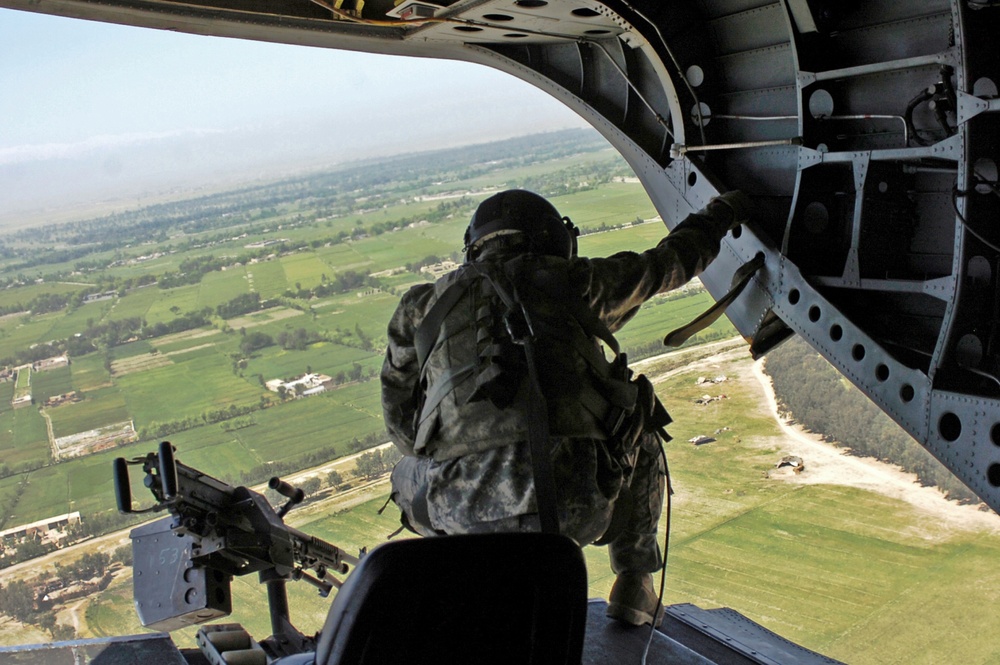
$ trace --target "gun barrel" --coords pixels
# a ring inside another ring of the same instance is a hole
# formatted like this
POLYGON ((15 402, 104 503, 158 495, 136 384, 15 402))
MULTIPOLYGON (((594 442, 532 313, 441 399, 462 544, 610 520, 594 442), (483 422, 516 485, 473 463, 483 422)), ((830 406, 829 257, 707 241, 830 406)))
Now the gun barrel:
POLYGON ((269 488, 290 499, 295 503, 299 503, 303 500, 305 495, 303 490, 294 487, 277 477, 272 477, 268 484, 269 488))
POLYGON ((312 568, 318 565, 322 565, 330 571, 345 574, 349 566, 358 564, 358 558, 351 555, 334 545, 314 536, 309 535, 290 527, 286 527, 289 533, 296 542, 296 548, 295 557, 302 566, 312 568))

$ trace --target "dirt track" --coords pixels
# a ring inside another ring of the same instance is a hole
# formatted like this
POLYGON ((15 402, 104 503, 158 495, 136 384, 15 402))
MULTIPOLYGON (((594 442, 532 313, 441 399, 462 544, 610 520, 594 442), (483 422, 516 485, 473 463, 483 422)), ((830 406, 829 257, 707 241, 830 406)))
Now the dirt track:
MULTIPOLYGON (((783 455, 797 455, 805 461, 805 470, 800 474, 776 472, 773 476, 784 481, 806 484, 828 484, 854 487, 875 492, 904 501, 933 517, 935 526, 965 530, 983 530, 1000 533, 1000 515, 979 505, 963 505, 948 499, 938 488, 921 486, 915 474, 905 472, 899 467, 873 458, 852 456, 798 425, 792 425, 778 414, 775 396, 770 378, 763 372, 763 361, 754 362, 749 357, 745 343, 738 339, 707 344, 688 351, 676 351, 636 363, 641 371, 648 372, 653 383, 657 384, 681 372, 717 372, 720 364, 727 363, 727 373, 738 373, 759 383, 759 409, 772 415, 783 435, 778 443, 783 455), (684 363, 674 367, 670 367, 678 358, 684 363), (658 372, 657 366, 670 368, 658 372)), ((776 441, 770 440, 767 445, 773 446, 776 441)))
POLYGON ((864 489, 902 500, 954 528, 1000 531, 1000 516, 992 511, 980 510, 978 505, 963 505, 949 499, 937 488, 920 485, 915 474, 905 472, 898 466, 881 462, 873 458, 851 456, 821 439, 818 435, 806 432, 799 426, 793 426, 779 416, 771 379, 762 371, 762 360, 752 363, 753 376, 759 381, 767 407, 785 435, 784 453, 801 457, 807 462, 803 473, 788 476, 789 482, 844 485, 864 489))

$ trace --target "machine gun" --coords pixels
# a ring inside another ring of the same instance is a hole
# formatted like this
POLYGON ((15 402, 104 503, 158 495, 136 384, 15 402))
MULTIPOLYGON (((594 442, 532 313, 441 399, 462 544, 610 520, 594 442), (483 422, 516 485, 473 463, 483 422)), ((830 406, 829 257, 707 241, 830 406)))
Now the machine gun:
POLYGON ((259 645, 273 658, 314 650, 316 638, 303 635, 290 622, 286 586, 287 580, 303 580, 317 587, 323 597, 342 582, 332 575, 343 575, 359 560, 331 544, 285 525, 282 517, 305 497, 303 492, 274 477, 268 486, 287 498, 287 503, 275 510, 263 495, 241 486, 237 488, 176 461, 172 444, 162 441, 157 452, 129 460, 117 457, 114 461, 114 481, 118 510, 122 513, 140 513, 167 510, 171 516, 135 528, 130 535, 133 542, 133 583, 136 608, 142 625, 156 630, 169 631, 230 615, 232 610, 231 577, 257 572, 267 589, 273 635, 259 645), (128 466, 142 465, 145 486, 152 492, 157 504, 145 509, 133 509, 128 466))

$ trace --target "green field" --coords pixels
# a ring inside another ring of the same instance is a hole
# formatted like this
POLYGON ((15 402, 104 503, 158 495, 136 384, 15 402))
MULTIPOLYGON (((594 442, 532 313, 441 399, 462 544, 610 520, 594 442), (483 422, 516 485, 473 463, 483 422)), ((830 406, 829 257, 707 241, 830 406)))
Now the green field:
POLYGON ((208 410, 258 402, 263 388, 233 376, 228 359, 210 347, 176 356, 177 361, 168 365, 119 377, 115 380, 125 397, 128 410, 138 426, 199 415, 208 410))
POLYGON ((0 463, 8 465, 13 470, 25 465, 34 466, 48 461, 50 452, 45 421, 35 408, 27 407, 11 410, 8 403, 8 408, 0 414, 0 463))
POLYGON ((249 292, 248 282, 245 271, 239 268, 209 273, 203 277, 198 293, 198 298, 195 309, 210 308, 212 309, 242 294, 249 292))
POLYGON ((29 284, 15 290, 0 290, 0 307, 6 307, 20 303, 27 303, 39 296, 50 294, 65 294, 74 292, 80 289, 80 284, 58 283, 33 284, 29 284))
POLYGON ((163 297, 163 291, 153 286, 148 286, 138 289, 134 289, 118 299, 115 308, 107 317, 111 320, 119 320, 133 317, 148 318, 149 309, 163 297))
POLYGON ((268 299, 281 295, 289 286, 281 263, 277 261, 267 261, 245 267, 248 277, 248 284, 252 283, 254 290, 260 294, 262 298, 268 299))
MULTIPOLYGON (((124 251, 165 254, 151 261, 111 263, 112 252, 96 253, 77 284, 42 279, 49 272, 77 270, 69 263, 46 265, 1 292, 0 307, 97 285, 119 296, 46 314, 17 313, 0 318, 0 358, 116 321, 141 318, 150 326, 208 308, 213 319, 208 327, 125 343, 99 338, 96 351, 73 358, 71 367, 31 374, 35 405, 13 411, 14 383, 0 384, 0 500, 4 528, 79 509, 86 521, 113 515, 112 459, 144 455, 168 437, 183 462, 233 483, 268 462, 299 463, 317 450, 332 449, 334 457, 350 453, 353 441, 383 432, 378 380, 368 379, 381 368, 387 322, 405 289, 429 278, 404 267, 427 257, 458 257, 472 204, 449 216, 435 217, 440 201, 417 201, 418 196, 446 192, 449 201, 482 188, 595 183, 551 201, 585 231, 626 223, 625 229, 584 234, 579 241, 582 256, 602 256, 652 247, 666 232, 661 222, 630 225, 657 214, 639 184, 604 178, 622 165, 610 149, 494 168, 481 165, 436 175, 434 182, 393 183, 364 194, 376 198, 369 210, 361 198, 350 213, 326 211, 338 201, 291 200, 242 209, 228 222, 209 214, 203 227, 165 226, 159 239, 124 251), (104 452, 52 464, 46 416, 56 437, 130 420, 139 428, 187 421, 183 429, 104 452), (299 246, 204 273, 195 284, 107 289, 103 285, 178 270, 194 257, 238 257, 256 240, 285 240, 299 246), (363 379, 313 397, 282 402, 261 383, 313 371, 336 377, 360 368, 363 379), (286 290, 315 287, 349 271, 364 274, 398 269, 377 285, 315 298, 286 297, 286 290), (276 343, 243 354, 240 342, 256 332, 275 338, 301 329, 321 340, 301 349, 285 349, 276 343), (270 301, 267 309, 223 321, 215 308, 251 291, 270 301), (333 235, 392 221, 435 218, 433 222, 337 242, 333 235), (76 389, 84 401, 39 411, 45 397, 76 389), (230 408, 255 409, 238 421, 209 422, 211 413, 230 408)), ((994 644, 1000 534, 952 527, 895 499, 845 486, 801 484, 765 477, 782 453, 778 432, 744 366, 726 364, 701 369, 706 375, 733 374, 725 400, 695 407, 693 399, 718 389, 695 385, 696 372, 681 372, 656 386, 674 418, 670 454, 674 496, 667 601, 734 608, 790 639, 850 663, 1000 663, 1000 647, 994 644), (729 426, 711 446, 691 446, 687 439, 729 426)), ((350 511, 331 515, 305 507, 292 513, 294 524, 349 549, 376 545, 397 527, 393 509, 377 515, 387 489, 350 511)), ((640 351, 652 352, 667 332, 693 319, 711 304, 710 295, 698 288, 650 301, 617 336, 634 361, 640 351)), ((117 583, 85 612, 92 636, 138 632, 127 583, 117 583)), ((233 616, 259 637, 268 633, 262 591, 252 577, 233 583, 238 612, 233 616)), ((319 629, 327 606, 307 585, 292 585, 295 617, 307 631, 319 629)), ((591 596, 606 596, 613 580, 603 548, 587 548, 591 596)), ((695 343, 736 333, 725 318, 697 337, 695 343)), ((133 476, 136 504, 149 505, 148 493, 133 476)))
POLYGON ((381 355, 359 349, 331 343, 320 342, 305 351, 285 350, 278 348, 268 348, 256 358, 251 359, 246 371, 248 375, 259 373, 266 377, 291 377, 303 374, 309 366, 313 369, 321 368, 322 373, 332 376, 351 369, 354 363, 359 363, 366 367, 379 367, 383 359, 381 355))
POLYGON ((72 383, 71 370, 70 366, 66 366, 39 372, 33 372, 31 378, 31 390, 33 399, 36 403, 44 403, 46 399, 56 395, 65 394, 73 390, 72 383))
POLYGON ((160 289, 156 287, 147 287, 142 291, 153 291, 159 295, 148 307, 145 317, 150 324, 169 321, 175 318, 174 307, 181 313, 194 312, 201 308, 198 303, 200 290, 198 284, 167 289, 160 289))
POLYGON ((287 460, 326 446, 336 445, 339 452, 348 453, 347 442, 383 430, 381 410, 374 410, 379 398, 373 381, 353 388, 349 387, 301 400, 256 414, 257 425, 234 432, 259 461, 287 460))
POLYGON ((63 405, 46 410, 51 419, 54 434, 57 438, 114 424, 129 421, 131 414, 127 407, 124 394, 118 386, 108 386, 103 388, 87 392, 82 401, 63 405))
POLYGON ((3 317, 0 327, 0 355, 5 356, 36 343, 40 340, 53 339, 48 333, 65 314, 56 312, 42 315, 10 315, 3 317))
POLYGON ((92 354, 78 358, 72 359, 71 372, 73 390, 84 392, 97 389, 111 384, 111 378, 103 363, 103 358, 98 354, 92 354))
POLYGON ((577 226, 584 230, 600 226, 601 224, 614 225, 631 222, 638 218, 651 219, 657 215, 652 203, 635 196, 636 183, 609 183, 598 188, 564 197, 553 197, 552 202, 561 214, 570 217, 577 226))
MULTIPOLYGON (((761 408, 760 387, 747 371, 749 360, 743 357, 711 368, 731 378, 725 385, 729 399, 703 408, 692 403, 705 389, 694 384, 699 371, 681 372, 657 386, 676 423, 669 428, 675 440, 667 445, 674 495, 666 593, 667 603, 692 603, 704 608, 731 607, 788 639, 853 665, 927 663, 996 663, 1000 650, 992 636, 1000 610, 994 602, 1000 579, 995 562, 1000 554, 1000 531, 954 528, 901 500, 841 485, 805 485, 764 474, 782 454, 781 437, 772 419, 761 408), (712 444, 692 447, 685 439, 723 423, 733 428, 712 444)), ((377 545, 395 528, 397 515, 393 507, 378 515, 384 496, 347 511, 329 515, 305 508, 290 520, 296 527, 348 549, 377 545)), ((138 632, 126 579, 87 609, 86 618, 96 636, 138 632)), ((251 576, 234 581, 234 618, 257 637, 270 633, 266 617, 261 611, 265 592, 251 576)), ((327 604, 305 585, 292 585, 293 616, 308 632, 321 625, 327 604)), ((585 548, 592 597, 606 597, 613 580, 605 548, 585 548)), ((193 630, 174 635, 179 644, 191 644, 193 630)))
POLYGON ((96 322, 107 316, 112 308, 113 300, 104 300, 85 304, 69 313, 64 313, 55 320, 47 332, 47 339, 61 339, 69 337, 84 330, 90 322, 96 322))

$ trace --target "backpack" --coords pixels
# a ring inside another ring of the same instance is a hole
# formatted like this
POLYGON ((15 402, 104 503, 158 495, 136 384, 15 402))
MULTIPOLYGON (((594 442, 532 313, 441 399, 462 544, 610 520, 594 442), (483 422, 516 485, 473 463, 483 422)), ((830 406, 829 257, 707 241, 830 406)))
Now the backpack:
MULTIPOLYGON (((477 339, 480 343, 479 362, 474 371, 475 388, 466 401, 487 399, 500 409, 508 407, 517 387, 527 380, 531 398, 527 402, 528 435, 542 531, 557 532, 555 487, 553 483, 548 441, 550 420, 549 403, 568 398, 556 394, 564 382, 571 391, 569 399, 578 400, 601 424, 608 452, 628 476, 631 472, 640 438, 645 432, 654 432, 665 440, 670 440, 663 429, 671 420, 644 374, 635 377, 613 334, 581 298, 573 297, 564 261, 524 253, 504 262, 471 263, 465 266, 467 272, 443 291, 417 328, 414 340, 420 371, 417 418, 437 405, 428 401, 423 378, 427 359, 440 340, 442 322, 464 296, 476 287, 484 304, 477 311, 477 339), (547 354, 566 349, 585 361, 587 377, 553 377, 546 375, 546 363, 538 354, 540 346, 547 354), (609 362, 594 340, 601 339, 614 355, 609 362)), ((438 400, 459 381, 470 380, 468 367, 461 374, 447 375, 433 389, 430 400, 438 400)))

